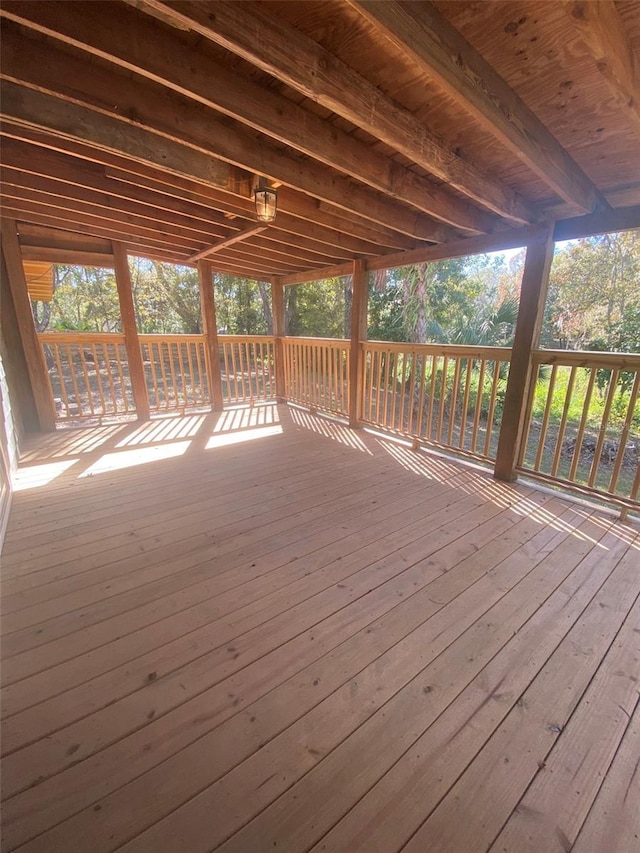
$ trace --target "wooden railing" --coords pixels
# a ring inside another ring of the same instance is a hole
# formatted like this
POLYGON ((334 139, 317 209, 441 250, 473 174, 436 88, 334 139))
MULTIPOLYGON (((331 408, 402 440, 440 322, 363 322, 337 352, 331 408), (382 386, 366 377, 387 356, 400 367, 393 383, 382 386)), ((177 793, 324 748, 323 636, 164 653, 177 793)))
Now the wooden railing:
POLYGON ((362 395, 360 419, 364 423, 412 437, 440 447, 452 449, 481 459, 494 459, 501 414, 501 404, 509 366, 510 350, 502 348, 372 342, 363 343, 363 364, 362 395))
POLYGON ((124 334, 58 333, 44 333, 39 336, 45 359, 56 409, 57 420, 64 421, 129 413, 135 411, 125 345, 124 334))
POLYGON ((283 348, 285 393, 288 400, 320 410, 343 416, 348 416, 350 347, 349 340, 314 338, 296 338, 282 338, 283 348))
POLYGON ((201 335, 139 335, 139 341, 143 363, 150 411, 154 412, 174 410, 183 411, 188 408, 206 407, 210 404, 209 375, 205 337, 201 335))
POLYGON ((225 335, 218 336, 223 396, 224 401, 228 403, 251 403, 256 400, 271 399, 275 397, 275 357, 274 346, 275 338, 271 336, 239 336, 225 335))
POLYGON ((573 487, 584 493, 614 499, 623 506, 639 509, 640 473, 640 355, 542 350, 537 350, 532 355, 533 368, 525 425, 518 461, 518 470, 550 482, 573 487))
MULTIPOLYGON (((624 508, 640 509, 640 355, 536 350, 532 356, 532 378, 516 470, 545 481, 616 502, 624 508)), ((374 342, 368 341, 360 347, 357 419, 360 423, 483 460, 495 460, 511 351, 505 348, 374 342)), ((124 334, 41 333, 40 337, 59 421, 135 413, 124 334)), ((211 367, 205 335, 141 335, 139 339, 151 412, 211 406, 211 367)), ((285 399, 346 418, 349 414, 350 358, 349 340, 283 337, 282 342, 285 399)), ((225 403, 247 403, 276 397, 275 338, 270 336, 219 336, 219 368, 225 403)))

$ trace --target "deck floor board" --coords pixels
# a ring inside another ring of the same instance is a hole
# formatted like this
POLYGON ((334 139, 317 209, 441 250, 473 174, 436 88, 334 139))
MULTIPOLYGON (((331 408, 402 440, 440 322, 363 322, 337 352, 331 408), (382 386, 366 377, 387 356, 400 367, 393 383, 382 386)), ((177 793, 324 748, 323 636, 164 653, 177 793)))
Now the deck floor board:
POLYGON ((605 512, 523 484, 499 484, 485 472, 288 407, 263 406, 228 413, 59 432, 32 440, 25 452, 9 524, 2 570, 3 850, 43 853, 266 851, 424 851, 460 853, 580 849, 581 853, 599 853, 608 810, 621 814, 613 851, 637 832, 635 812, 617 801, 635 782, 640 664, 640 534, 605 512))

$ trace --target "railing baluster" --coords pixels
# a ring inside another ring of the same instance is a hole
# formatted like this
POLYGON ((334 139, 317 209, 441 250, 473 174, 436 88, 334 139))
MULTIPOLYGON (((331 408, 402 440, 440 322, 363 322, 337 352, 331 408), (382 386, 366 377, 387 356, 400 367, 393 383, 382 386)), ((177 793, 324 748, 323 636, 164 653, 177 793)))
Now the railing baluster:
MULTIPOLYGON (((87 369, 84 345, 79 345, 78 349, 85 385, 87 402, 90 413, 93 418, 95 415, 95 408, 93 399, 91 386, 87 369)), ((81 412, 83 415, 82 408, 81 408, 81 412)))
POLYGON ((61 399, 67 413, 67 417, 71 416, 65 379, 65 375, 63 371, 60 356, 60 347, 55 343, 51 345, 58 372, 61 399))
POLYGON ((164 350, 164 343, 159 341, 155 344, 156 356, 154 362, 157 366, 161 387, 162 385, 162 399, 159 403, 159 410, 166 410, 169 405, 169 386, 167 381, 167 377, 164 350))
POLYGON ((175 368, 172 347, 172 343, 169 339, 165 344, 167 356, 167 362, 168 366, 167 379, 169 383, 168 388, 167 408, 171 408, 176 405, 178 401, 175 374, 175 368))
MULTIPOLYGON (((535 469, 539 471, 543 456, 553 398, 555 387, 557 371, 557 365, 553 364, 547 394, 547 398, 540 433, 535 461, 535 469)), ((526 447, 529 439, 529 432, 532 419, 529 414, 528 420, 529 428, 525 432, 523 440, 523 446, 526 447)), ((532 382, 532 392, 536 389, 532 382)))
POLYGON ((244 348, 247 366, 247 382, 249 394, 249 401, 252 405, 255 395, 253 381, 253 365, 250 353, 249 344, 246 340, 244 343, 244 348))
POLYGON ((453 384, 451 398, 451 402, 449 410, 449 419, 447 441, 449 446, 453 446, 453 437, 456 418, 455 419, 459 387, 461 368, 461 359, 457 356, 455 360, 453 384))
POLYGON ((569 476, 569 480, 575 480, 577 469, 579 464, 583 441, 587 423, 592 394, 596 376, 596 369, 592 365, 589 380, 585 395, 582 413, 575 444, 569 476))
POLYGON ((115 347, 116 359, 116 363, 120 385, 120 394, 124 404, 125 412, 128 412, 130 408, 129 404, 126 381, 125 377, 126 373, 123 366, 121 351, 125 344, 119 344, 115 347))
POLYGON ((179 381, 175 388, 177 397, 176 402, 176 406, 183 410, 187 403, 187 398, 186 375, 184 360, 184 343, 181 341, 175 341, 176 353, 176 361, 178 372, 179 381))
POLYGON ((406 408, 407 412, 406 421, 406 434, 413 435, 415 431, 414 427, 416 395, 416 381, 417 353, 415 349, 410 354, 410 362, 408 366, 408 372, 406 390, 406 408))
POLYGON ((435 404, 435 398, 439 357, 434 353, 431 357, 431 375, 429 397, 429 406, 427 416, 427 424, 425 430, 425 435, 427 439, 431 439, 432 435, 432 430, 433 416, 435 404))
POLYGON ((427 354, 423 353, 420 359, 420 386, 417 413, 417 428, 415 432, 418 437, 423 437, 422 429, 423 417, 426 376, 427 354))
POLYGON ((470 451, 475 454, 477 446, 477 442, 483 398, 484 388, 484 381, 486 365, 486 358, 480 358, 480 369, 476 394, 475 407, 470 447, 470 451))
POLYGON ((207 357, 207 352, 204 341, 201 341, 196 344, 196 350, 198 370, 198 375, 201 401, 203 405, 211 402, 211 393, 208 382, 208 373, 206 369, 207 357))
POLYGON ((593 487, 596 478, 605 438, 615 391, 618 383, 619 375, 619 370, 615 369, 611 374, 609 381, 605 406, 601 420, 600 427, 588 480, 588 486, 593 487))
MULTIPOLYGON (((458 449, 464 449, 464 440, 466 433, 469 399, 471 387, 471 375, 473 364, 473 359, 469 357, 466 359, 467 363, 462 408, 460 419, 458 449)), ((462 362, 462 356, 459 361, 462 362)))
POLYGON ((222 346, 223 358, 225 370, 226 390, 225 401, 229 402, 233 399, 232 394, 229 355, 229 349, 230 345, 227 341, 223 341, 222 346))
POLYGON ((565 400, 557 437, 556 438, 556 444, 553 461, 551 468, 551 476, 556 477, 559 467, 569 411, 575 383, 577 370, 575 365, 571 367, 569 379, 565 395, 565 400))
POLYGON ((118 396, 115 384, 112 366, 112 362, 116 362, 117 365, 119 343, 115 343, 113 344, 107 344, 105 348, 106 350, 106 361, 108 382, 111 394, 111 399, 114 412, 118 412, 118 396), (109 353, 109 352, 110 347, 113 351, 113 359, 109 353))
MULTIPOLYGON (((640 395, 640 368, 637 368, 623 425, 621 431, 618 450, 609 485, 608 490, 611 494, 615 494, 617 487, 620 472, 625 452, 629 434, 633 421, 636 404, 640 395)), ((637 500, 637 492, 634 497, 633 490, 630 494, 631 499, 637 500)))
POLYGON ((197 394, 195 384, 195 376, 192 355, 192 345, 188 340, 183 343, 188 369, 188 388, 190 389, 189 393, 184 393, 188 403, 190 395, 190 404, 196 405, 197 401, 197 394))
POLYGON ((486 433, 485 437, 484 454, 487 458, 490 454, 490 449, 497 396, 497 391, 500 375, 502 361, 497 359, 494 361, 494 373, 491 390, 489 409, 487 419, 486 433))
POLYGON ((94 367, 97 391, 100 398, 102 409, 102 414, 107 415, 107 409, 102 384, 102 379, 99 364, 99 358, 97 353, 96 344, 92 342, 91 345, 92 353, 94 360, 94 367))
POLYGON ((448 361, 450 360, 446 354, 443 358, 442 374, 442 378, 440 394, 440 402, 436 440, 440 443, 442 443, 442 433, 444 418, 444 413, 447 397, 448 361))
POLYGON ((80 416, 82 415, 82 408, 81 397, 77 383, 76 374, 74 367, 73 348, 74 344, 69 344, 66 346, 67 358, 75 402, 76 410, 76 414, 80 416))

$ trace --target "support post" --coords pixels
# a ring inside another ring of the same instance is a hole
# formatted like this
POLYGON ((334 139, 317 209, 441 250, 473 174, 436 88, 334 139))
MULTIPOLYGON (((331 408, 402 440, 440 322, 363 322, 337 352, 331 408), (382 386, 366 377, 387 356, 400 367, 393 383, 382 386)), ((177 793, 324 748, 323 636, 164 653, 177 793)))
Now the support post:
POLYGON ((515 470, 523 434, 526 405, 531 378, 531 354, 538 341, 543 314, 554 247, 553 223, 538 226, 534 235, 528 240, 522 280, 519 308, 506 391, 494 473, 494 478, 510 482, 517 478, 515 470))
POLYGON ((279 403, 286 403, 286 395, 284 365, 284 349, 282 339, 285 333, 284 287, 279 276, 273 276, 271 282, 273 333, 275 340, 274 352, 275 366, 276 398, 279 403))
POLYGON ((224 407, 222 380, 220 367, 219 346, 217 332, 217 324, 211 262, 204 260, 199 260, 197 264, 203 332, 206 340, 207 356, 207 363, 209 367, 209 377, 211 400, 211 407, 213 411, 222 411, 224 407))
POLYGON ((43 352, 38 339, 33 319, 15 221, 10 219, 2 219, 1 235, 2 239, 2 254, 17 318, 18 329, 23 349, 40 429, 44 431, 55 431, 56 411, 43 352))
POLYGON ((361 427, 361 404, 363 381, 363 358, 361 342, 367 340, 368 280, 368 273, 365 261, 360 259, 353 262, 352 285, 352 306, 351 323, 350 356, 349 397, 349 426, 355 429, 361 427))
POLYGON ((147 388, 141 350, 139 342, 127 254, 123 244, 114 241, 112 245, 113 251, 115 275, 119 301, 121 318, 133 395, 138 420, 149 420, 150 412, 147 388))

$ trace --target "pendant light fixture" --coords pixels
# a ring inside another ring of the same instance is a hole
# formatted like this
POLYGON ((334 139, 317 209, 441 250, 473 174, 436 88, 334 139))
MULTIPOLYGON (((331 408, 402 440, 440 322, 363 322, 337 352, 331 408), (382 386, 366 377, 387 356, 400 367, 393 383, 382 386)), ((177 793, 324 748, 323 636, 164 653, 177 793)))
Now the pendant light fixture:
POLYGON ((271 223, 275 221, 277 210, 277 191, 273 188, 268 186, 265 177, 259 177, 253 191, 257 220, 264 222, 271 223))

